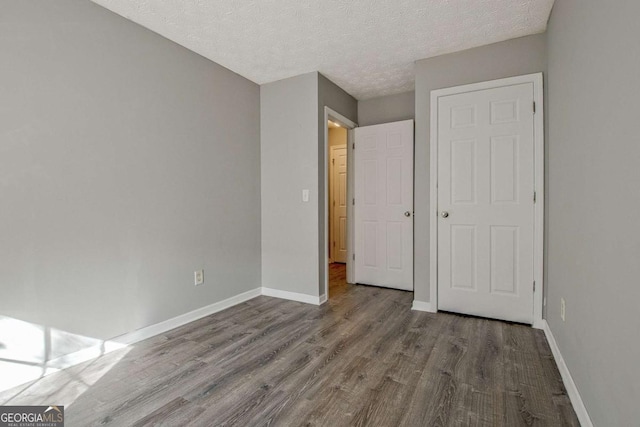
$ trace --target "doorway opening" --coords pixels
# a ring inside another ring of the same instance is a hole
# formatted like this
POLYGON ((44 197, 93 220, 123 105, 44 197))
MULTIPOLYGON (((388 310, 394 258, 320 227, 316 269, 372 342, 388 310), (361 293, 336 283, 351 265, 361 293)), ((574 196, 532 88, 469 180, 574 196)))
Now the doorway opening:
POLYGON ((345 117, 325 106, 325 168, 324 190, 325 198, 324 221, 324 248, 325 252, 324 275, 324 300, 342 293, 346 290, 347 283, 351 283, 353 251, 353 228, 351 224, 353 216, 353 177, 351 173, 353 169, 352 153, 353 145, 353 130, 357 125, 345 117))
POLYGON ((346 128, 334 121, 328 119, 327 126, 329 151, 328 156, 328 185, 329 189, 328 212, 328 235, 329 291, 334 296, 344 290, 346 282, 347 243, 348 239, 347 230, 347 143, 348 137, 346 128))

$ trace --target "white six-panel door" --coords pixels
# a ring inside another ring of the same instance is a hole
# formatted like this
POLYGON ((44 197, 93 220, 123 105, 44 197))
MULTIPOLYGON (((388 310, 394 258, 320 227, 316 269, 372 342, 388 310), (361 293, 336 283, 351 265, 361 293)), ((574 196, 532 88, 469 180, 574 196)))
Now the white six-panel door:
POLYGON ((354 156, 355 160, 355 208, 354 212, 355 234, 355 282, 413 291, 413 120, 404 121, 356 128, 354 156))
POLYGON ((331 243, 330 254, 333 262, 346 263, 347 259, 347 149, 345 145, 331 147, 331 198, 330 202, 331 206, 331 243))
POLYGON ((519 84, 440 97, 438 101, 438 146, 437 201, 438 205, 437 250, 438 309, 526 323, 533 322, 534 196, 534 83, 519 84))

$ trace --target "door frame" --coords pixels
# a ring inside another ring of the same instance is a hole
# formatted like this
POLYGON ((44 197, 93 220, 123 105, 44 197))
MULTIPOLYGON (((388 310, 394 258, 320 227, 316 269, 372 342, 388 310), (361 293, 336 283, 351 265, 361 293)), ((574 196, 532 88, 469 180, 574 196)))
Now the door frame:
MULTIPOLYGON (((325 262, 323 266, 324 272, 323 294, 320 297, 320 305, 329 299, 329 268, 328 264, 329 256, 329 252, 328 248, 329 242, 329 161, 328 121, 330 120, 339 124, 347 129, 347 199, 353 197, 354 186, 353 143, 353 130, 359 125, 329 107, 324 106, 324 177, 324 191, 325 207, 321 221, 324 221, 324 233, 322 245, 324 252, 324 258, 325 262)), ((347 203, 347 261, 346 265, 347 271, 347 283, 353 283, 353 247, 354 243, 353 222, 353 204, 347 203)))
POLYGON ((431 91, 430 144, 430 260, 430 310, 436 313, 438 305, 438 235, 437 231, 438 211, 438 188, 437 184, 438 174, 438 102, 440 97, 527 83, 533 83, 535 109, 534 118, 534 191, 536 195, 536 200, 534 206, 534 251, 533 268, 535 285, 533 307, 533 328, 543 329, 543 322, 544 266, 543 261, 544 251, 544 118, 543 73, 537 73, 525 75, 435 90, 431 91))

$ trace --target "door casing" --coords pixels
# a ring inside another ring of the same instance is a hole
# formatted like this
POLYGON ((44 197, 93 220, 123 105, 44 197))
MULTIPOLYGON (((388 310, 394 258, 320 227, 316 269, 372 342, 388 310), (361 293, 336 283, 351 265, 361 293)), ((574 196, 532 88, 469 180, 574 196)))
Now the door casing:
POLYGON ((534 117, 534 189, 536 196, 536 202, 534 206, 534 280, 535 284, 534 299, 533 328, 542 329, 544 324, 542 317, 544 286, 543 280, 544 270, 543 265, 544 243, 544 115, 543 88, 543 73, 525 75, 435 90, 431 92, 431 114, 430 121, 431 125, 430 138, 430 248, 430 296, 429 311, 436 312, 438 305, 438 273, 437 269, 438 257, 438 182, 438 101, 440 97, 532 82, 534 89, 535 112, 534 117))

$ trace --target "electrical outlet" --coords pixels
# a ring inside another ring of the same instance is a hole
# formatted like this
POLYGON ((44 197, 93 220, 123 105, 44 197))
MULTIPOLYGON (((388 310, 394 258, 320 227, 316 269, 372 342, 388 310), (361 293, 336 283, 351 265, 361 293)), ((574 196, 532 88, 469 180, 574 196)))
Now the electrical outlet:
POLYGON ((563 322, 565 321, 566 307, 565 301, 564 298, 561 298, 560 311, 561 318, 563 322))
POLYGON ((204 282, 204 270, 198 270, 194 272, 194 285, 197 286, 202 285, 204 282))

